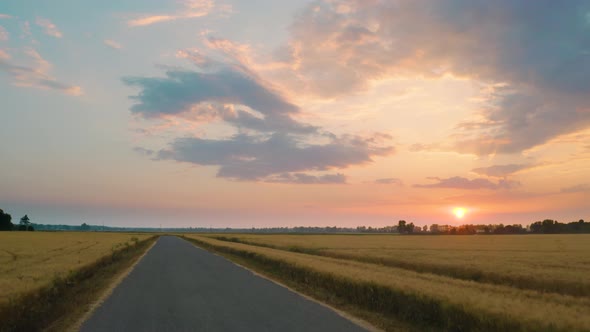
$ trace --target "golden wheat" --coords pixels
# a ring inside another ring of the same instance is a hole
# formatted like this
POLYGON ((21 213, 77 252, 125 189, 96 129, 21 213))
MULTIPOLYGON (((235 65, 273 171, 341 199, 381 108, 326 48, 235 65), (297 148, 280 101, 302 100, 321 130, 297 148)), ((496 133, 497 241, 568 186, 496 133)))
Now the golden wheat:
POLYGON ((380 235, 271 235, 236 234, 232 235, 213 235, 213 237, 236 240, 243 243, 267 246, 279 249, 310 253, 325 256, 377 263, 425 272, 436 273, 469 280, 476 280, 508 285, 528 289, 534 289, 586 296, 590 296, 590 281, 587 277, 590 273, 590 235, 583 234, 575 235, 519 235, 497 236, 402 236, 380 235))
MULTIPOLYGON (((312 277, 314 273, 335 278, 343 278, 350 285, 358 284, 375 285, 376 289, 391 289, 394 294, 405 294, 405 298, 424 302, 424 307, 433 302, 433 312, 449 305, 469 317, 477 317, 478 324, 488 319, 502 320, 530 330, 541 329, 554 329, 567 331, 580 330, 590 330, 590 297, 577 297, 552 293, 544 293, 531 290, 524 290, 511 287, 458 279, 429 273, 419 273, 414 271, 386 266, 342 259, 297 253, 263 247, 217 240, 208 237, 190 236, 217 248, 230 248, 234 251, 253 254, 258 259, 269 259, 296 267, 309 270, 312 277)), ((306 236, 298 236, 298 245, 305 241, 311 242, 319 248, 329 242, 340 247, 356 245, 345 241, 340 244, 336 236, 315 236, 309 240, 305 240, 306 236)), ((285 237, 263 236, 269 242, 285 241, 285 237)), ((411 247, 409 242, 405 242, 407 253, 411 247)), ((371 241, 372 236, 365 236, 363 241, 371 241)), ((412 237, 400 241, 410 241, 416 238, 412 237)), ((499 326, 489 321, 490 327, 499 326)), ((429 239, 441 242, 445 239, 429 239)), ((371 247, 374 243, 365 244, 371 247)), ((447 247, 454 247, 451 243, 447 247)))
POLYGON ((93 262, 117 249, 149 237, 149 235, 141 234, 117 233, 80 232, 0 232, 0 304, 5 302, 10 298, 35 289, 50 283, 55 277, 64 276, 70 272, 93 262))

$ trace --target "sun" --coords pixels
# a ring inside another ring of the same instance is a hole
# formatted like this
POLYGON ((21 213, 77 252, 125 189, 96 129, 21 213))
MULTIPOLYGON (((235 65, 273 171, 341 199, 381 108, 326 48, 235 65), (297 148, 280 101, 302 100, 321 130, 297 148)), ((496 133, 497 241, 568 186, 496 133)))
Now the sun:
POLYGON ((465 208, 457 207, 458 208, 454 208, 453 213, 458 219, 462 219, 465 215, 466 214, 466 210, 465 208))

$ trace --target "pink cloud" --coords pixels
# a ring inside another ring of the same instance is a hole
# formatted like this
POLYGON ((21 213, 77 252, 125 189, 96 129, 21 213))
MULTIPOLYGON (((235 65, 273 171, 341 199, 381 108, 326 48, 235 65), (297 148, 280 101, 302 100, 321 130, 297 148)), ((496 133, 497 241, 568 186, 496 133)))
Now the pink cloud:
POLYGON ((182 17, 182 16, 160 15, 155 15, 153 16, 148 16, 132 20, 128 22, 128 25, 133 27, 137 26, 141 26, 150 25, 156 23, 164 22, 177 19, 182 17))
POLYGON ((102 42, 107 46, 110 47, 110 48, 118 50, 123 48, 123 46, 119 43, 112 40, 107 39, 102 42))
POLYGON ((64 83, 53 78, 49 73, 52 67, 51 63, 44 59, 35 49, 29 48, 24 51, 24 56, 19 57, 20 60, 27 59, 27 64, 16 63, 10 60, 11 58, 5 53, 0 52, 0 71, 4 71, 13 77, 13 85, 21 87, 29 87, 41 89, 58 91, 68 95, 78 96, 83 94, 81 87, 64 83))
POLYGON ((63 34, 59 30, 56 25, 51 22, 50 20, 42 18, 37 18, 36 20, 36 24, 44 29, 44 33, 47 35, 57 38, 62 38, 63 34))
POLYGON ((546 3, 534 3, 534 10, 515 1, 477 2, 464 0, 450 1, 411 1, 315 0, 301 12, 290 27, 290 41, 276 52, 275 60, 285 65, 277 68, 276 77, 301 94, 309 94, 323 98, 331 98, 358 93, 368 89, 371 82, 392 77, 423 77, 438 78, 446 74, 466 78, 495 87, 482 108, 472 110, 484 120, 458 128, 453 139, 457 142, 451 148, 458 152, 482 155, 499 153, 508 154, 518 153, 561 135, 590 127, 590 112, 580 112, 590 108, 590 76, 587 53, 590 46, 586 37, 588 26, 579 10, 584 6, 582 1, 572 1, 563 6, 556 7, 546 3), (552 22, 561 22, 554 30, 552 22), (555 38, 540 38, 544 35, 551 35, 555 38))
POLYGON ((9 35, 5 28, 4 29, 1 25, 0 27, 0 41, 7 41, 9 39, 9 35))
POLYGON ((192 0, 183 2, 184 8, 179 12, 172 14, 160 14, 146 15, 127 21, 128 26, 133 27, 152 25, 153 24, 182 19, 186 19, 202 17, 210 15, 216 12, 224 14, 230 13, 233 8, 229 5, 222 5, 218 4, 213 0, 192 0))
POLYGON ((11 58, 11 56, 5 51, 1 49, 0 50, 0 60, 7 60, 11 58))

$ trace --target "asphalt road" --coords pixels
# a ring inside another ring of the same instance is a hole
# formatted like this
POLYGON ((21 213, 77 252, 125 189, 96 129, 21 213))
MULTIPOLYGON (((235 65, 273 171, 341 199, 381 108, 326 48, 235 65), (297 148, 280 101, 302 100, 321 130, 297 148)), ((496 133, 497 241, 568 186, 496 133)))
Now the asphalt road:
POLYGON ((81 327, 81 331, 339 331, 364 331, 364 329, 330 310, 266 279, 259 277, 221 257, 198 248, 188 242, 177 237, 165 236, 160 239, 105 301, 81 327))

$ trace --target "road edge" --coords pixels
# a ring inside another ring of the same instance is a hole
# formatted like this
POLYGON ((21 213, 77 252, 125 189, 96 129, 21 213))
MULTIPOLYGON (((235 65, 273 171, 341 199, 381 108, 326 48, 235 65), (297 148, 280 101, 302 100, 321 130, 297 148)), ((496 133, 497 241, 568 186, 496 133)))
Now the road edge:
POLYGON ((341 317, 370 332, 386 332, 383 330, 378 328, 367 321, 357 317, 314 298, 308 295, 302 293, 279 281, 264 275, 248 267, 234 261, 222 255, 212 251, 207 250, 188 240, 182 236, 177 236, 180 238, 194 246, 196 248, 202 250, 222 258, 231 263, 239 267, 248 271, 254 275, 269 281, 294 293, 310 301, 318 304, 332 311, 341 317))
POLYGON ((88 309, 85 314, 80 317, 80 319, 70 326, 66 331, 71 332, 79 331, 84 323, 91 317, 94 313, 112 294, 115 289, 120 285, 142 260, 151 250, 159 240, 159 236, 145 251, 142 255, 138 257, 134 263, 124 270, 116 277, 113 280, 105 290, 101 294, 96 300, 89 304, 88 309))

